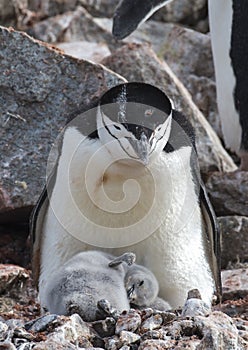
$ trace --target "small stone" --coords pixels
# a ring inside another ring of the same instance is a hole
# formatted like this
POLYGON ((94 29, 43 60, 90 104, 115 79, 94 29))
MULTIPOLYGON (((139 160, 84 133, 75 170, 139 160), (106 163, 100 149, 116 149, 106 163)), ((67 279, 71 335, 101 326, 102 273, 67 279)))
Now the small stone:
POLYGON ((19 294, 17 293, 22 293, 26 286, 27 282, 29 278, 29 274, 27 270, 19 266, 8 264, 0 264, 0 294, 4 294, 7 293, 12 296, 15 296, 19 294))
POLYGON ((139 350, 155 350, 170 349, 170 345, 171 346, 175 345, 175 342, 170 340, 169 341, 159 340, 147 340, 143 342, 142 342, 139 347, 139 350))
POLYGON ((150 331, 158 328, 162 325, 163 321, 163 319, 161 315, 160 314, 156 314, 156 315, 150 317, 145 321, 142 324, 140 328, 141 332, 144 333, 148 331, 150 331))
POLYGON ((124 330, 125 331, 135 332, 137 329, 141 324, 141 319, 140 314, 135 310, 131 309, 128 311, 124 311, 120 316, 117 321, 116 326, 116 334, 120 334, 120 332, 124 330))
POLYGON ((12 343, 9 341, 3 341, 5 342, 0 342, 0 349, 3 350, 16 350, 16 348, 13 343, 12 343))
POLYGON ((0 321, 0 341, 2 341, 6 338, 8 329, 8 327, 6 323, 0 321))
POLYGON ((116 321, 114 318, 108 317, 104 320, 101 320, 92 322, 92 325, 95 331, 102 337, 110 337, 114 335, 115 333, 115 329, 116 321))
POLYGON ((33 335, 30 333, 21 328, 16 328, 14 331, 13 337, 15 338, 19 338, 31 341, 32 340, 35 338, 34 335, 33 335))
POLYGON ((146 320, 148 318, 153 315, 153 309, 151 308, 145 308, 147 309, 142 309, 141 314, 141 316, 142 322, 146 320))
POLYGON ((120 337, 114 336, 110 338, 106 338, 105 341, 105 348, 108 350, 116 350, 120 348, 121 346, 119 338, 120 337))
POLYGON ((161 327, 160 329, 156 330, 149 331, 143 334, 142 334, 141 338, 144 342, 144 340, 155 339, 159 339, 164 340, 168 339, 167 334, 166 330, 165 332, 161 327))
POLYGON ((140 336, 137 334, 131 332, 125 331, 121 331, 119 335, 121 343, 127 345, 132 344, 140 340, 140 336))
POLYGON ((123 346, 118 350, 129 350, 131 348, 129 346, 125 345, 123 346))
POLYGON ((169 312, 161 312, 160 314, 163 318, 163 322, 166 326, 167 323, 170 323, 177 318, 177 315, 175 313, 169 312))
POLYGON ((58 318, 58 315, 53 314, 49 314, 38 318, 38 319, 28 322, 24 325, 25 329, 29 331, 37 332, 41 332, 45 330, 46 330, 46 328, 58 318))
POLYGON ((196 298, 192 298, 187 300, 182 310, 182 312, 181 316, 184 317, 193 317, 198 315, 203 316, 204 316, 208 315, 211 311, 211 310, 208 305, 201 300, 201 299, 196 298))

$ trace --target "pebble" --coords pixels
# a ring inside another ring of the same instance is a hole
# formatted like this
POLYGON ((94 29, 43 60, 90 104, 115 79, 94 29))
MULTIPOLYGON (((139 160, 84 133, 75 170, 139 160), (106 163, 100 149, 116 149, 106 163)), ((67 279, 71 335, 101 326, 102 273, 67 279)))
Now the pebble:
POLYGON ((205 316, 207 316, 211 311, 211 310, 208 306, 203 300, 195 298, 193 298, 187 300, 182 310, 182 312, 181 316, 184 317, 205 316))
POLYGON ((50 315, 46 315, 39 318, 33 321, 28 322, 24 325, 25 329, 29 331, 40 332, 44 331, 50 324, 58 318, 58 315, 52 314, 50 315))
POLYGON ((167 332, 165 331, 161 328, 162 329, 149 331, 143 334, 142 334, 141 338, 144 342, 144 340, 157 339, 165 340, 168 339, 167 332))
POLYGON ((0 321, 0 341, 4 340, 6 338, 7 334, 8 328, 7 324, 4 323, 0 321))
MULTIPOLYGON (((142 342, 139 347, 139 350, 156 350, 169 349, 169 345, 168 341, 160 340, 147 340, 143 342, 142 342)), ((174 345, 176 344, 172 344, 170 345, 174 345)))
POLYGON ((92 321, 92 325, 95 331, 102 337, 110 337, 114 335, 115 333, 115 329, 116 321, 115 319, 111 317, 107 317, 105 320, 101 320, 93 322, 92 321))
POLYGON ((135 310, 131 309, 128 311, 124 311, 120 316, 117 321, 116 326, 116 334, 120 334, 121 331, 126 331, 135 332, 141 324, 141 319, 140 314, 135 310))
POLYGON ((119 337, 120 341, 122 344, 127 345, 134 343, 140 340, 140 336, 139 335, 132 332, 126 331, 121 331, 119 337))
POLYGON ((140 329, 141 333, 145 333, 145 332, 153 330, 158 328, 161 327, 162 323, 163 323, 163 319, 161 315, 157 314, 155 315, 150 317, 145 321, 142 324, 140 329))

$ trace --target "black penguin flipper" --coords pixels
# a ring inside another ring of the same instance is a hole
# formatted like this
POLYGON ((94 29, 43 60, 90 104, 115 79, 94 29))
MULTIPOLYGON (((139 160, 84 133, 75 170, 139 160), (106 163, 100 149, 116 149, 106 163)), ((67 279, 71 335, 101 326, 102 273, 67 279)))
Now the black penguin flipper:
POLYGON ((215 213, 208 196, 205 186, 201 180, 200 187, 200 204, 204 223, 206 227, 206 231, 208 240, 210 246, 212 261, 210 262, 212 267, 215 280, 217 296, 221 299, 222 292, 221 277, 221 263, 220 240, 220 232, 219 227, 215 213))
POLYGON ((126 37, 132 33, 138 26, 141 23, 146 19, 150 17, 154 12, 165 5, 169 0, 163 1, 165 0, 134 0, 136 1, 130 0, 122 0, 117 7, 113 19, 113 27, 112 32, 114 37, 118 39, 122 39, 126 37))
POLYGON ((32 268, 33 280, 38 288, 38 284, 40 269, 40 253, 42 238, 42 231, 44 220, 49 204, 48 190, 51 194, 56 180, 57 168, 57 162, 54 168, 48 178, 46 183, 32 212, 30 218, 30 241, 32 245, 31 251, 32 253, 32 268))

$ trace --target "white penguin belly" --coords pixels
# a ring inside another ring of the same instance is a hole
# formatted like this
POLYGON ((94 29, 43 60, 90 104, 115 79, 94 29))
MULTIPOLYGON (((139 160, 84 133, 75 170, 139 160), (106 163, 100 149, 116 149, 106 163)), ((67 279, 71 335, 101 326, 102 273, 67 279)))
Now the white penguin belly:
MULTIPOLYGON (((105 173, 105 166, 107 154, 102 154, 95 164, 91 166, 87 178, 90 182, 90 189, 83 185, 86 168, 94 150, 94 143, 91 142, 88 149, 84 147, 80 155, 80 147, 77 153, 70 162, 73 175, 68 170, 68 159, 59 159, 57 180, 51 198, 50 205, 44 222, 43 233, 41 264, 41 270, 39 284, 41 305, 46 306, 46 285, 60 266, 78 252, 93 249, 105 250, 119 256, 121 252, 133 251, 137 256, 137 262, 143 264, 153 272, 157 278, 160 286, 160 296, 166 300, 174 307, 183 305, 189 289, 198 288, 202 294, 204 301, 210 303, 214 286, 213 278, 209 266, 207 254, 206 241, 201 225, 201 214, 190 170, 190 161, 191 147, 186 147, 174 152, 167 154, 163 152, 147 169, 135 168, 117 164, 105 173), (99 186, 100 182, 105 183, 105 193, 113 202, 117 201, 116 210, 111 213, 110 207, 103 211, 104 199, 102 190, 99 186), (126 205, 134 205, 128 211, 126 205), (122 212, 121 209, 120 202, 124 203, 122 212)), ((95 149, 100 148, 96 140, 95 149)), ((73 138, 75 142, 77 134, 73 138)))
POLYGON ((208 0, 209 16, 211 39, 215 71, 217 94, 217 100, 224 138, 226 146, 236 152, 239 151, 241 140, 241 134, 242 132, 239 120, 239 116, 235 108, 234 97, 234 90, 236 82, 231 62, 230 54, 232 22, 232 0, 208 0))

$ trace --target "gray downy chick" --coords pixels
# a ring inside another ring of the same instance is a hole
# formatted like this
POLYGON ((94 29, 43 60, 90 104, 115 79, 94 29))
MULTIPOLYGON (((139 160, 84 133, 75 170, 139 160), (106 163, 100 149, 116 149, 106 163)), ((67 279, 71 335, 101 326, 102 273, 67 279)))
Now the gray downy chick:
POLYGON ((47 285, 47 308, 50 313, 54 313, 62 315, 69 315, 73 313, 77 313, 86 321, 93 321, 97 319, 97 315, 99 311, 97 306, 97 302, 102 299, 108 300, 114 308, 121 312, 130 308, 129 302, 124 284, 124 280, 126 271, 126 266, 135 262, 135 255, 132 253, 126 253, 117 258, 109 254, 98 251, 88 251, 76 254, 63 265, 61 267, 47 285))
POLYGON ((145 267, 140 265, 135 264, 127 268, 127 272, 125 276, 125 286, 130 304, 136 307, 140 308, 151 307, 158 310, 168 310, 172 307, 165 301, 161 298, 158 297, 159 287, 158 281, 153 273, 145 267))

